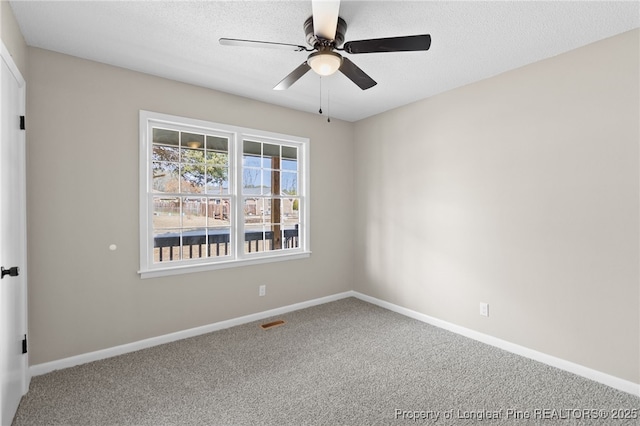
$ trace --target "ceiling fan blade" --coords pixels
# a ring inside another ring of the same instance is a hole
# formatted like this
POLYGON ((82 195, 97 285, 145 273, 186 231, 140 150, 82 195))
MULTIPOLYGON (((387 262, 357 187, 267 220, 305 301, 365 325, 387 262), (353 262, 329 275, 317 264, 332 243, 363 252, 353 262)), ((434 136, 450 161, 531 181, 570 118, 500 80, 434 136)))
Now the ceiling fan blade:
POLYGON ((312 0, 312 11, 314 32, 316 36, 328 40, 334 40, 335 38, 340 4, 340 0, 312 0))
POLYGON ((342 73, 363 90, 369 89, 377 84, 376 82, 357 66, 351 61, 347 58, 343 58, 342 66, 339 69, 342 73))
POLYGON ((303 46, 290 44, 270 42, 238 39, 220 38, 219 43, 226 46, 254 47, 278 49, 293 51, 305 51, 310 50, 303 46))
POLYGON ((311 68, 306 61, 295 69, 274 87, 273 90, 286 90, 309 71, 311 68))
POLYGON ((395 37, 374 39, 351 41, 344 44, 343 50, 350 54, 366 53, 389 52, 412 51, 425 51, 429 49, 431 44, 431 37, 427 34, 422 35, 418 35, 395 37))

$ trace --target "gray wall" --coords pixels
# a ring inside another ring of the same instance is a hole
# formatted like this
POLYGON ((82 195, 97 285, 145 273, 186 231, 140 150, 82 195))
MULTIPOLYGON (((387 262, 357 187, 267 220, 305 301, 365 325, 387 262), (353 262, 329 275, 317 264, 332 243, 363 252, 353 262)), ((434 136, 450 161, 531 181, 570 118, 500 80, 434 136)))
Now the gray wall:
POLYGON ((29 290, 30 363, 36 364, 110 347, 350 290, 353 282, 353 125, 335 119, 329 124, 322 116, 304 113, 43 50, 29 48, 30 71, 28 77, 28 233, 30 277, 29 290), (154 279, 139 279, 138 172, 138 111, 142 109, 311 138, 311 257, 307 259, 154 279), (267 297, 258 297, 258 285, 267 283, 267 297), (115 252, 108 249, 110 243, 119 246, 115 252))
POLYGON ((636 30, 356 123, 356 290, 386 301, 637 383, 640 379, 639 252, 639 31, 636 30), (479 316, 479 302, 490 303, 490 317, 479 316))

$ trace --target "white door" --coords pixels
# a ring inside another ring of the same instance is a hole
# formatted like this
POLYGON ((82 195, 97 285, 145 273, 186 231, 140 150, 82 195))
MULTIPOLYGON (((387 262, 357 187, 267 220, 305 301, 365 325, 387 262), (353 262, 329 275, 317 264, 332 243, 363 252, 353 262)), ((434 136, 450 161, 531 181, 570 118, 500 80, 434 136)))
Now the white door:
POLYGON ((28 390, 27 357, 23 352, 23 343, 26 333, 26 233, 25 137, 24 131, 20 129, 20 116, 24 115, 25 95, 25 83, 3 43, 0 43, 1 50, 0 129, 0 265, 3 269, 0 285, 0 425, 10 425, 22 396, 28 390))

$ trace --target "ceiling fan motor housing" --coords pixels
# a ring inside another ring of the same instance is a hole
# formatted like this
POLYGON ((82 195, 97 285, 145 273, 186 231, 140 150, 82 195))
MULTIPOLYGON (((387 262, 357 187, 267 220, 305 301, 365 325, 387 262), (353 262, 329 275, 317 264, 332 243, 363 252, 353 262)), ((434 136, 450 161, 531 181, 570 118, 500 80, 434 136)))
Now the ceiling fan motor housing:
POLYGON ((344 41, 347 28, 347 24, 342 18, 338 17, 335 39, 333 40, 325 40, 320 38, 315 35, 313 23, 313 15, 304 22, 304 29, 307 43, 314 48, 319 48, 323 46, 339 47, 344 41))

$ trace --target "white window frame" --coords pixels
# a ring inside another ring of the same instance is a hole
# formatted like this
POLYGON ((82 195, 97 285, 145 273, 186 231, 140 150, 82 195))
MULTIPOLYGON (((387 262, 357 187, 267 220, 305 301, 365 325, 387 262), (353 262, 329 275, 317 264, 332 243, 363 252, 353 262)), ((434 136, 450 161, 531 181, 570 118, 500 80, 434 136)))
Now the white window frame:
POLYGON ((273 262, 298 259, 309 257, 311 253, 310 246, 309 148, 310 140, 306 138, 223 124, 153 112, 140 110, 139 120, 140 156, 139 202, 140 244, 140 268, 138 272, 142 278, 148 278, 273 262), (153 205, 152 178, 152 127, 161 127, 180 130, 218 134, 229 138, 229 195, 224 195, 231 199, 230 215, 231 219, 231 233, 230 238, 233 242, 230 256, 190 259, 168 262, 154 262, 153 205), (298 175, 300 223, 298 231, 298 248, 248 253, 244 253, 244 215, 242 187, 243 159, 243 140, 294 146, 298 149, 298 175))

